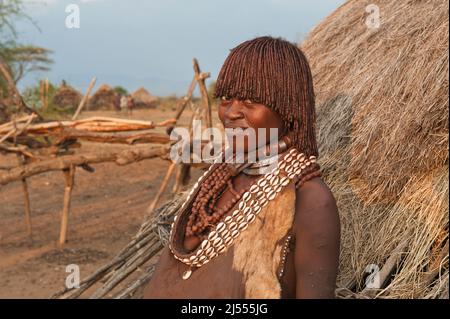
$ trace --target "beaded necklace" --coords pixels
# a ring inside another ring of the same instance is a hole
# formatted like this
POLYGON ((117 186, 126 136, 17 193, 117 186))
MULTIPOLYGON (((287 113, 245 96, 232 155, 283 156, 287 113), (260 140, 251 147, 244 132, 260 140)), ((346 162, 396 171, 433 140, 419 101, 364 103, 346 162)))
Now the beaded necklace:
POLYGON ((254 221, 256 217, 269 202, 275 199, 280 192, 293 180, 299 177, 304 169, 316 161, 316 156, 311 156, 308 158, 302 153, 293 148, 279 161, 277 166, 257 180, 242 196, 231 214, 227 216, 220 222, 214 226, 207 236, 195 250, 189 253, 181 252, 173 244, 183 239, 174 230, 175 223, 179 223, 187 220, 186 214, 194 196, 198 190, 199 186, 213 169, 213 165, 201 176, 188 195, 179 212, 175 217, 171 226, 169 246, 174 258, 189 266, 189 269, 183 273, 182 278, 185 280, 189 278, 194 270, 206 264, 210 261, 226 251, 232 244, 235 239, 254 221))

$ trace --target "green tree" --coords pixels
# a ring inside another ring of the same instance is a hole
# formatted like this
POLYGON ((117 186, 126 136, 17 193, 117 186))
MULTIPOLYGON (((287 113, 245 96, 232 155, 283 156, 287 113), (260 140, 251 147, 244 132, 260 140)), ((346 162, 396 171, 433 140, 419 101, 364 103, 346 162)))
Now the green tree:
MULTIPOLYGON (((52 61, 49 57, 52 51, 41 47, 28 44, 23 44, 19 42, 17 32, 14 23, 20 19, 26 19, 32 23, 37 27, 35 23, 25 14, 22 0, 0 0, 0 59, 9 66, 13 78, 16 83, 30 72, 39 71, 47 71, 52 61)), ((0 75, 0 89, 3 96, 7 96, 7 88, 5 79, 0 75)))
POLYGON ((128 95, 128 91, 124 88, 121 86, 117 86, 113 88, 114 91, 120 95, 128 95))

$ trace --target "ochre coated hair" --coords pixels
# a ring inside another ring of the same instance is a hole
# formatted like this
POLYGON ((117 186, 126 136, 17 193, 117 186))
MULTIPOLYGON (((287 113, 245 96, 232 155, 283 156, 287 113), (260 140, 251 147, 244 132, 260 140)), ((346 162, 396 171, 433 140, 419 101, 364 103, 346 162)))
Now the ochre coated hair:
MULTIPOLYGON (((233 49, 223 64, 216 83, 215 97, 237 98, 243 100, 248 99, 267 106, 279 114, 287 129, 287 135, 290 139, 292 145, 309 157, 313 155, 318 157, 318 153, 315 134, 315 103, 311 71, 306 58, 299 48, 293 44, 280 38, 276 38, 265 36, 244 42, 233 49)), ((207 234, 210 227, 218 222, 234 205, 240 198, 245 190, 239 194, 233 189, 232 176, 227 165, 223 164, 218 166, 202 185, 194 201, 186 230, 186 236, 196 235, 204 238, 207 234), (216 204, 217 200, 228 186, 234 196, 233 200, 222 209, 217 209, 216 204)), ((297 188, 310 179, 322 175, 319 164, 314 163, 303 171, 296 182, 297 188)))
POLYGON ((298 47, 284 39, 265 36, 244 42, 231 50, 221 69, 216 82, 215 97, 237 98, 243 100, 247 99, 265 105, 278 113, 284 122, 294 147, 308 156, 313 155, 318 157, 318 151, 315 132, 315 99, 311 71, 306 57, 298 47))

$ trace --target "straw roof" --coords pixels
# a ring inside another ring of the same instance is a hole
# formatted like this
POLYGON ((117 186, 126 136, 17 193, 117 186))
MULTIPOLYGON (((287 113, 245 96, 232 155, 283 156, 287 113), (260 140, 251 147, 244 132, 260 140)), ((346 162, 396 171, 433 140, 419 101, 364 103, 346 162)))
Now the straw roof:
POLYGON ((114 107, 118 94, 118 93, 114 91, 111 87, 106 84, 102 84, 89 100, 88 104, 88 108, 91 110, 98 109, 108 109, 112 110, 116 108, 114 107))
POLYGON ((141 87, 130 95, 134 98, 133 99, 135 104, 135 107, 154 107, 156 103, 158 100, 158 98, 151 95, 144 87, 141 87))
POLYGON ((76 108, 79 104, 82 98, 82 96, 78 91, 73 88, 69 86, 60 86, 53 97, 52 102, 56 105, 62 108, 76 108))
POLYGON ((378 292, 378 296, 397 297, 435 297, 448 292, 448 253, 448 193, 448 13, 448 2, 444 0, 412 1, 405 0, 397 1, 381 0, 373 1, 349 0, 315 28, 300 46, 305 51, 312 69, 315 86, 318 128, 319 158, 327 180, 338 202, 343 228, 339 285, 359 292, 364 288, 368 265, 374 264, 381 268, 392 258, 398 262, 389 270, 395 274, 392 281, 388 275, 385 289, 378 292), (371 29, 364 23, 368 15, 365 9, 370 3, 379 6, 381 22, 379 28, 371 29), (394 252, 395 247, 406 245, 400 252, 394 252), (447 285, 441 285, 446 279, 447 285))

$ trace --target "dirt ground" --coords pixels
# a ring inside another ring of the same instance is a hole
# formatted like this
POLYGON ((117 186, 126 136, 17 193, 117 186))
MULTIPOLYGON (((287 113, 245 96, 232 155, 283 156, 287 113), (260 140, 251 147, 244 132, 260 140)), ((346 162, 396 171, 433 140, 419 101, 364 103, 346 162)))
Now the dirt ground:
MULTIPOLYGON (((63 287, 67 276, 66 266, 70 264, 79 264, 82 279, 112 258, 132 237, 138 229, 145 215, 146 209, 156 193, 170 163, 159 158, 146 160, 125 166, 119 166, 113 163, 104 163, 92 165, 96 170, 93 174, 78 168, 76 173, 69 220, 68 241, 62 249, 56 245, 59 236, 60 218, 63 203, 64 179, 61 172, 50 172, 27 179, 30 196, 33 231, 32 238, 28 238, 24 217, 24 202, 21 182, 14 182, 0 187, 0 298, 46 298, 63 287)), ((127 118, 161 121, 173 116, 174 110, 135 110, 134 114, 127 118)), ((99 147, 127 148, 124 146, 82 142, 81 152, 90 152, 99 147)), ((98 116, 128 117, 104 110, 103 112, 84 112, 81 117, 98 116)), ((17 159, 12 156, 0 155, 0 166, 17 159)), ((171 198, 172 181, 160 203, 171 198)), ((192 173, 192 183, 203 172, 196 168, 192 173)), ((182 117, 181 124, 189 122, 189 113, 182 117)))

